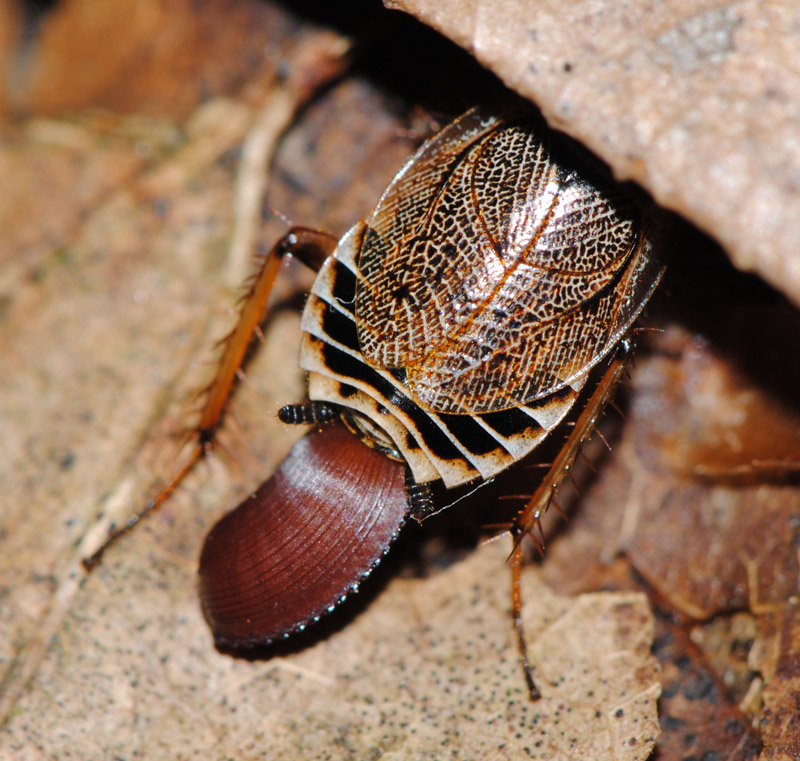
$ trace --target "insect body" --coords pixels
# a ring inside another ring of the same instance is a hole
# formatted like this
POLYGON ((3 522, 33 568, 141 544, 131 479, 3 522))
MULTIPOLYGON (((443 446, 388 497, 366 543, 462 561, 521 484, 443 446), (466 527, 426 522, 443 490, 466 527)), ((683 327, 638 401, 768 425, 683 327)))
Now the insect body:
MULTIPOLYGON (((342 600, 378 562, 409 515, 421 519, 431 510, 423 486, 440 479, 447 488, 488 479, 532 452, 573 407, 593 366, 604 362, 608 366, 562 457, 512 529, 519 536, 532 529, 610 395, 626 361, 614 353, 656 286, 662 270, 655 258, 647 221, 634 201, 596 169, 580 165, 571 148, 550 134, 540 119, 526 111, 501 115, 476 108, 427 142, 396 176, 371 214, 348 231, 321 267, 302 317, 301 366, 308 371, 311 408, 288 408, 284 419, 338 419, 300 441, 272 478, 209 533, 200 561, 200 589, 204 610, 219 643, 233 646, 268 642, 308 625, 342 600)), ((288 251, 319 259, 332 248, 323 236, 303 230, 290 233, 276 248, 276 257, 288 251)))

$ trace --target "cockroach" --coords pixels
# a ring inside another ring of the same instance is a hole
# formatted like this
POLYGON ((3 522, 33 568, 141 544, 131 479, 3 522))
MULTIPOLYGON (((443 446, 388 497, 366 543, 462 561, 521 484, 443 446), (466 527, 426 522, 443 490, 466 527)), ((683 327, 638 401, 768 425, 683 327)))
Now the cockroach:
POLYGON ((315 429, 297 443, 272 477, 209 532, 200 559, 200 598, 217 644, 228 648, 266 644, 302 629, 339 605, 377 565, 409 517, 421 521, 438 510, 429 487, 439 481, 446 489, 487 481, 532 453, 581 399, 582 409, 541 485, 512 522, 512 611, 530 696, 539 696, 525 652, 520 599, 521 540, 541 528, 540 519, 626 370, 631 353, 629 332, 664 272, 654 245, 654 222, 642 205, 527 108, 509 110, 472 109, 426 142, 395 176, 372 212, 338 240, 309 228, 293 228, 273 247, 246 298, 239 323, 227 341, 218 373, 209 389, 190 459, 144 512, 160 504, 212 442, 240 366, 262 319, 282 258, 289 253, 319 271, 303 313, 300 364, 308 373, 308 403, 285 406, 279 413, 283 422, 312 424, 315 429))

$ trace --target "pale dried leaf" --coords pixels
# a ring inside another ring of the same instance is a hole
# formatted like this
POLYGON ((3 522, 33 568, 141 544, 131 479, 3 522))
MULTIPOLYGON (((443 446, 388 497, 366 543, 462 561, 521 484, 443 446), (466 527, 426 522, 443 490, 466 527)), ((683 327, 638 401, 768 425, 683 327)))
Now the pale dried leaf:
POLYGON ((191 592, 191 567, 161 554, 151 567, 102 571, 77 594, 58 632, 58 647, 50 650, 8 726, 4 745, 24 760, 77 752, 87 755, 265 758, 367 758, 428 759, 448 757, 512 759, 646 759, 657 737, 658 668, 650 652, 653 622, 644 595, 627 593, 590 595, 571 600, 553 595, 531 572, 525 582, 531 600, 526 622, 530 630, 540 632, 535 649, 543 700, 531 704, 524 686, 506 608, 508 573, 505 547, 495 545, 476 552, 466 561, 428 580, 395 580, 358 619, 326 640, 293 655, 260 662, 239 661, 215 653, 191 592), (168 577, 177 578, 183 585, 164 584, 168 577))
MULTIPOLYGON (((224 431, 224 444, 235 453, 228 471, 219 458, 198 469, 162 513, 111 552, 95 574, 85 579, 78 561, 100 541, 111 520, 121 520, 139 504, 152 478, 169 468, 185 401, 210 372, 201 362, 232 316, 213 315, 233 302, 218 281, 233 226, 235 163, 226 160, 260 116, 255 102, 219 97, 200 106, 180 130, 167 121, 88 116, 34 122, 11 134, 3 146, 17 218, 4 221, 17 236, 4 273, 2 339, 4 374, 0 413, 4 423, 2 568, 3 600, 3 748, 23 759, 76 756, 365 758, 379 749, 387 758, 439 758, 443 747, 486 758, 568 757, 603 758, 645 758, 657 736, 657 669, 649 651, 653 627, 643 596, 604 595, 570 604, 531 584, 527 615, 546 698, 537 705, 528 701, 508 615, 507 547, 494 546, 430 580, 396 580, 352 626, 303 651, 254 663, 215 652, 195 595, 196 556, 210 522, 269 471, 299 431, 287 430, 274 419, 279 404, 302 397, 302 376, 296 365, 299 320, 295 311, 277 314, 232 414, 239 425, 224 431), (39 209, 29 190, 49 180, 62 190, 48 197, 49 225, 35 225, 39 209)), ((350 116, 361 103, 364 121, 341 129, 371 131, 359 139, 374 178, 371 200, 411 149, 389 117, 375 117, 375 94, 352 84, 332 95, 327 118, 337 120, 336 101, 350 116)), ((345 199, 349 215, 365 213, 366 206, 345 199)), ((349 178, 359 170, 352 160, 338 169, 349 178)), ((298 290, 291 278, 280 294, 287 299, 298 290)))
MULTIPOLYGON (((540 745, 545 713, 562 731, 573 714, 586 720, 573 731, 576 742, 591 737, 624 758, 644 758, 657 731, 653 711, 658 688, 648 650, 653 628, 638 595, 599 595, 568 602, 527 580, 526 622, 545 700, 535 707, 526 700, 508 617, 508 580, 504 549, 485 549, 437 578, 395 581, 378 595, 357 619, 309 649, 258 662, 235 661, 214 651, 194 593, 196 556, 207 526, 270 470, 298 433, 274 424, 278 405, 303 397, 302 376, 296 368, 297 315, 280 313, 237 401, 224 442, 236 455, 201 467, 162 515, 114 550, 98 573, 83 583, 77 559, 99 541, 110 517, 120 519, 137 506, 152 477, 170 465, 181 406, 209 372, 193 366, 226 329, 210 312, 227 309, 233 300, 218 284, 233 229, 235 154, 271 84, 263 73, 227 98, 213 98, 184 123, 91 116, 27 123, 7 140, 0 155, 13 208, 0 203, 0 227, 8 233, 0 290, 0 349, 4 360, 0 418, 3 422, 1 573, 6 734, 2 743, 23 759, 63 756, 238 757, 441 758, 456 750, 462 757, 513 758, 563 753, 563 734, 552 747, 540 745), (590 688, 598 704, 578 698, 590 688), (107 519, 93 525, 99 506, 107 519)), ((412 146, 370 88, 350 80, 304 114, 312 140, 290 133, 276 163, 269 203, 301 222, 341 231, 369 208, 412 146)), ((629 438, 596 477, 600 489, 582 493, 580 517, 603 523, 604 535, 580 547, 549 547, 545 568, 593 570, 619 548, 620 513, 647 492, 653 510, 630 523, 666 546, 658 498, 666 468, 650 470, 651 459, 636 453, 631 484, 629 438)), ((741 544, 758 583, 748 589, 741 559, 712 565, 686 597, 704 612, 721 600, 772 604, 790 593, 797 567, 780 532, 785 523, 770 485, 765 502, 739 503, 753 515, 741 544), (775 542, 759 548, 757 539, 772 517, 775 542)), ((698 690, 715 680, 700 668, 681 684, 677 697, 692 728, 740 731, 746 723, 723 693, 698 690)), ((658 361, 638 379, 643 405, 633 411, 630 438, 662 395, 686 406, 682 390, 670 397, 671 369, 658 361)), ((747 463, 774 443, 781 407, 762 403, 756 393, 753 415, 771 422, 762 440, 753 442, 733 427, 747 463)), ((661 176, 641 147, 639 163, 627 167, 625 149, 592 146, 631 175, 653 184, 661 176)), ((675 434, 661 451, 682 478, 696 465, 675 434)), ((723 420, 703 419, 708 442, 732 437, 723 420)), ((591 117, 612 113, 612 88, 606 82, 591 117)), ((308 285, 292 270, 280 298, 288 301, 308 285)), ((560 73, 558 57, 547 75, 557 88, 584 69, 560 73)), ((693 534, 724 513, 700 507, 693 534)), ((642 550, 642 564, 669 569, 669 554, 651 558, 642 550)), ((753 741, 748 739, 731 758, 752 758, 753 741)), ((562 126, 574 123, 551 104, 546 110, 562 126)), ((279 220, 261 234, 264 244, 284 228, 279 220)), ((772 637, 775 658, 795 647, 772 637)), ((680 209, 683 197, 666 186, 664 198, 680 209)), ((782 442, 797 432, 790 419, 780 429, 782 442)), ((553 3, 551 27, 563 11, 553 3)))

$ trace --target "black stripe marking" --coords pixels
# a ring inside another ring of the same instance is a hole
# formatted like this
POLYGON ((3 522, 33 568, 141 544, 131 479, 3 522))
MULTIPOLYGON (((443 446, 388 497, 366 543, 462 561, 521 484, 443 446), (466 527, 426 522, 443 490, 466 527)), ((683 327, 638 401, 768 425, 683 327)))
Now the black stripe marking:
POLYGON ((543 430, 542 426, 529 416, 517 408, 511 408, 505 410, 480 414, 477 417, 500 435, 507 438, 511 438, 524 432, 532 429, 543 430))
POLYGON ((410 432, 406 431, 405 434, 405 444, 407 449, 411 451, 420 450, 422 449, 416 440, 410 432))
POLYGON ((357 332, 355 322, 336 310, 330 305, 326 303, 322 315, 322 329, 324 334, 349 349, 360 354, 357 332))
POLYGON ((419 408, 415 403, 366 365, 332 345, 323 342, 323 362, 334 373, 340 376, 349 377, 373 388, 381 396, 408 416, 415 430, 428 448, 435 456, 443 460, 457 460, 465 462, 465 458, 447 437, 443 431, 434 424, 430 417, 419 408))
POLYGON ((352 385, 341 382, 339 382, 338 387, 338 391, 341 397, 347 399, 359 393, 358 389, 352 385))
POLYGON ((561 403, 568 400, 569 396, 576 394, 576 391, 568 384, 555 391, 539 399, 530 402, 522 406, 532 409, 543 408, 555 402, 561 403))
POLYGON ((476 455, 487 455, 500 449, 506 456, 510 456, 500 443, 495 439, 472 418, 465 415, 440 414, 438 416, 456 440, 469 452, 476 455))
MULTIPOLYGON (((478 455, 484 455, 501 450, 504 454, 508 454, 502 445, 469 416, 437 414, 454 439, 458 441, 467 452, 478 455)), ((337 310, 326 304, 321 325, 323 332, 338 343, 358 353, 358 341, 355 323, 337 310)), ((370 369, 370 373, 383 384, 385 388, 379 388, 375 380, 366 380, 387 399, 387 403, 404 411, 414 418, 415 422, 423 416, 430 418, 430 414, 424 411, 404 393, 384 380, 370 369)), ((401 384, 405 376, 404 371, 389 371, 401 384)), ((537 425, 529 418, 522 414, 529 425, 537 425)), ((423 439, 430 447, 428 434, 423 434, 423 439)), ((459 454, 459 458, 463 460, 463 455, 459 454)))
POLYGON ((356 279, 354 274, 344 265, 340 262, 334 260, 334 273, 331 289, 331 295, 336 301, 338 306, 352 314, 355 314, 355 305, 356 279))

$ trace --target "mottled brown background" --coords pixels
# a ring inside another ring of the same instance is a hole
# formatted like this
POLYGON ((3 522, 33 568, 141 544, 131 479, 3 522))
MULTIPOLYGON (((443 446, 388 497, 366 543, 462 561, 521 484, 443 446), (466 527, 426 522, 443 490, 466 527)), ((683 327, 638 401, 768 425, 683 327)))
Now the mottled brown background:
POLYGON ((237 659, 214 650, 196 601, 194 574, 202 536, 214 520, 266 476, 300 433, 274 420, 279 405, 303 397, 302 376, 296 367, 298 312, 309 273, 288 267, 263 349, 250 366, 221 437, 225 450, 198 468, 162 513, 113 550, 88 579, 78 562, 169 471, 197 389, 213 370, 213 343, 226 332, 249 256, 286 229, 279 217, 259 214, 263 178, 268 209, 339 234, 371 207, 384 185, 431 126, 482 99, 504 97, 500 83, 464 52, 412 18, 364 0, 342 9, 323 3, 64 0, 39 18, 7 0, 0 7, 0 364, 0 659, 0 753, 23 759, 132 757, 397 759, 646 758, 661 727, 655 758, 792 759, 800 750, 797 617, 800 334, 797 195, 800 13, 791 3, 409 2, 406 8, 446 34, 540 107, 548 117, 673 211, 666 278, 650 309, 632 385, 603 426, 614 451, 589 448, 596 471, 579 474, 580 497, 567 485, 559 496, 571 522, 552 521, 545 560, 526 572, 526 621, 546 695, 537 706, 527 703, 510 625, 505 541, 472 551, 477 526, 495 521, 501 506, 491 494, 408 533, 367 588, 333 618, 284 648, 237 659))

